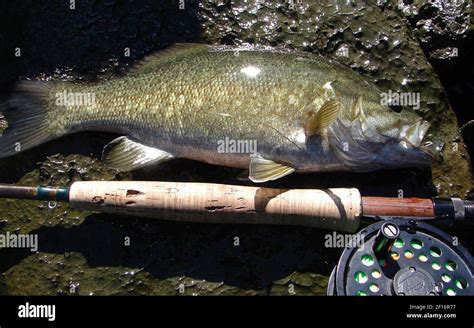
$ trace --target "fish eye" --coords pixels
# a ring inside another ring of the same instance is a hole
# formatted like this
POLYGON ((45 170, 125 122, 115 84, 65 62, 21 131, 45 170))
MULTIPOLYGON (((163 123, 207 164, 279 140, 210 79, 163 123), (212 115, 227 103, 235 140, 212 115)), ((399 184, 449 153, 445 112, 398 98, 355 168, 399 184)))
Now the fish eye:
POLYGON ((390 109, 395 112, 398 113, 400 113, 402 110, 402 106, 398 105, 395 105, 389 104, 390 109))

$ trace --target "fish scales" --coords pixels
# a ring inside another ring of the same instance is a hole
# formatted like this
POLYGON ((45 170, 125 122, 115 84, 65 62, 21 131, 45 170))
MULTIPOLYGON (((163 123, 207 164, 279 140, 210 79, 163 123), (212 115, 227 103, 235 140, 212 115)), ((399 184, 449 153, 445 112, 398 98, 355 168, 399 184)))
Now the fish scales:
MULTIPOLYGON (((252 160, 258 157, 254 169, 264 170, 278 170, 267 180, 282 177, 282 167, 301 172, 346 170, 361 171, 408 166, 429 165, 430 157, 419 147, 429 125, 411 111, 396 113, 388 107, 380 104, 380 91, 352 70, 319 56, 303 53, 263 48, 246 48, 216 47, 190 44, 180 45, 148 58, 125 75, 108 80, 90 84, 65 82, 28 84, 12 99, 21 104, 26 102, 24 94, 35 94, 41 97, 41 108, 27 106, 30 110, 45 114, 52 123, 42 128, 47 131, 37 138, 48 140, 79 131, 110 131, 127 136, 127 150, 134 149, 146 158, 155 149, 168 154, 166 159, 180 157, 221 165, 252 169, 252 160), (94 95, 94 105, 74 104, 60 108, 56 105, 57 95, 65 90, 69 93, 94 95), (218 152, 218 145, 224 140, 255 142, 258 153, 246 153, 218 152)), ((6 143, 15 141, 14 133, 8 134, 8 130, 0 139, 0 148, 8 156, 6 143)), ((28 138, 28 126, 20 119, 17 124, 23 129, 16 133, 17 139, 28 138)), ((38 143, 26 140, 27 149, 38 143)), ((13 118, 15 127, 15 111, 5 112, 13 118)))

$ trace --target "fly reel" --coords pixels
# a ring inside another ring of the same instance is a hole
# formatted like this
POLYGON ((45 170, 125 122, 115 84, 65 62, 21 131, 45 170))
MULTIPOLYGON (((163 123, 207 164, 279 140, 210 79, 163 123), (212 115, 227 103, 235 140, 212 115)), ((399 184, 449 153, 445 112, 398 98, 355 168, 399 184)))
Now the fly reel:
POLYGON ((328 295, 397 295, 401 296, 418 295, 474 295, 473 276, 473 259, 464 247, 457 245, 454 238, 433 226, 418 220, 401 218, 384 220, 373 224, 360 231, 357 236, 362 241, 361 245, 348 248, 344 250, 338 263, 331 275, 328 286, 328 295))

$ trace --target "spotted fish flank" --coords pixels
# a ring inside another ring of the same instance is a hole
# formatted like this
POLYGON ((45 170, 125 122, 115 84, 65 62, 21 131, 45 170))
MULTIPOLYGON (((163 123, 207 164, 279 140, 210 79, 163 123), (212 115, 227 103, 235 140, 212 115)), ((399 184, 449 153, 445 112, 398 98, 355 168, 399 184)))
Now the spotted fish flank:
POLYGON ((124 135, 109 144, 104 151, 103 160, 111 166, 124 171, 131 170, 179 157, 220 165, 249 169, 251 181, 260 182, 274 180, 294 172, 343 171, 368 171, 385 168, 430 165, 431 157, 421 147, 429 124, 410 111, 395 112, 380 103, 380 91, 353 71, 327 59, 309 54, 259 47, 240 48, 194 44, 179 44, 144 59, 126 75, 98 83, 49 82, 29 81, 20 82, 17 90, 0 109, 10 125, 0 137, 0 157, 7 157, 63 135, 81 131, 108 131, 124 135), (257 154, 217 152, 219 141, 226 140, 256 140, 258 145, 257 154), (93 96, 93 104, 68 104, 67 108, 56 105, 54 98, 65 91, 93 96))

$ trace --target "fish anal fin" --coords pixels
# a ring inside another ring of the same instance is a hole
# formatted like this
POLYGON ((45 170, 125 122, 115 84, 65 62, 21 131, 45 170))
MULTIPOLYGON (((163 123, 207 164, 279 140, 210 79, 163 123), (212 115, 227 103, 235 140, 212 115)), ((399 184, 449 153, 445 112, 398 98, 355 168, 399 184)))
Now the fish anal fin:
POLYGON ((162 150, 144 145, 138 142, 132 141, 127 137, 123 136, 115 139, 105 146, 103 151, 102 158, 106 165, 121 171, 131 171, 146 166, 163 162, 174 158, 173 155, 162 150))
POLYGON ((236 180, 244 182, 246 182, 250 181, 249 176, 249 170, 247 169, 245 170, 244 170, 239 174, 236 176, 236 180))
POLYGON ((272 161, 264 158, 259 154, 251 157, 249 169, 249 179, 256 183, 260 183, 275 180, 283 177, 294 172, 295 170, 294 168, 278 163, 272 161))

